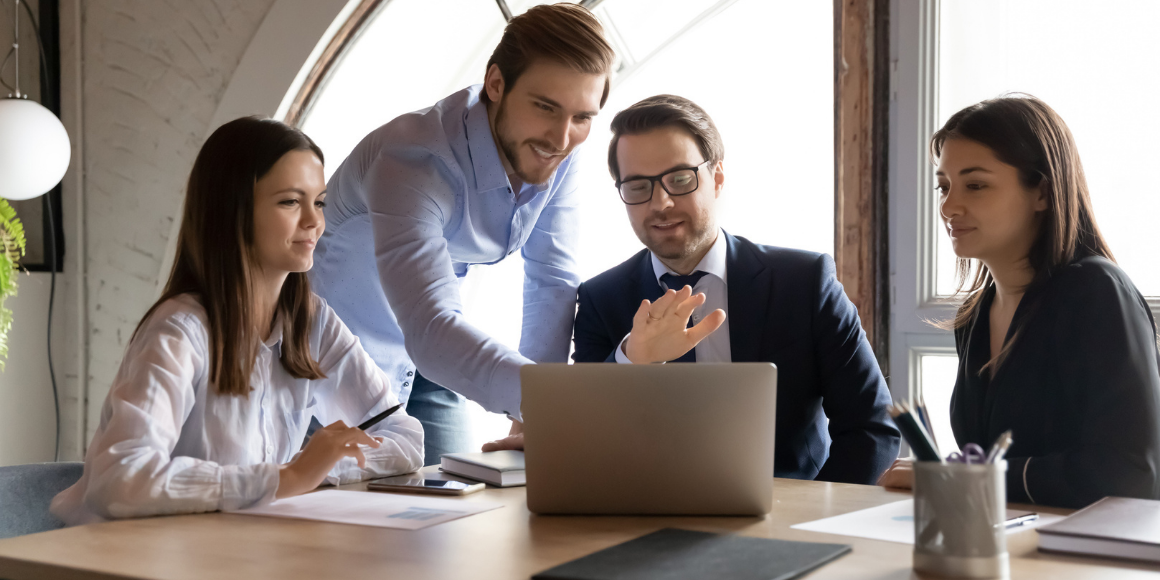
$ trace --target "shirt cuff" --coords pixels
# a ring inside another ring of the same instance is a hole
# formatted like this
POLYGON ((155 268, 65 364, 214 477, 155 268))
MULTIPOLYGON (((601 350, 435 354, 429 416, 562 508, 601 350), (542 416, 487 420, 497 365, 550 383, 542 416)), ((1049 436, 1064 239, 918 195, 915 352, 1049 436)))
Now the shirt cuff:
POLYGON ((624 351, 625 345, 631 333, 624 337, 620 343, 617 346, 615 350, 615 359, 618 364, 634 364, 628 358, 624 351))
POLYGON ((278 466, 272 462, 250 465, 229 465, 221 466, 222 493, 219 507, 220 511, 233 511, 268 504, 274 500, 279 483, 279 475, 278 466))

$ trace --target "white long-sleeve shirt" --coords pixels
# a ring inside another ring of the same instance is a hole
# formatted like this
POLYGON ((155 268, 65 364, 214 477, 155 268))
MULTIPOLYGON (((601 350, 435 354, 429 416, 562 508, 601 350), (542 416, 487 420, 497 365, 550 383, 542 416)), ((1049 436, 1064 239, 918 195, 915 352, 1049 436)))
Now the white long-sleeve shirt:
MULTIPOLYGON (((312 415, 325 426, 339 420, 353 426, 398 403, 398 394, 352 333, 322 299, 315 296, 316 314, 309 335, 310 352, 327 378, 314 380, 293 378, 281 365, 282 323, 278 319, 268 340, 260 346, 251 377, 252 391, 246 396, 220 394, 209 380, 209 356, 206 312, 194 296, 187 294, 166 301, 155 310, 132 341, 102 409, 101 422, 88 449, 82 479, 53 499, 50 512, 71 525, 124 517, 234 510, 272 502, 279 483, 278 466, 289 462, 300 450, 312 415)), ((328 475, 327 482, 337 484, 414 471, 423 465, 423 432, 420 423, 400 410, 367 432, 384 440, 378 449, 363 447, 367 467, 359 468, 354 458, 343 458, 328 475)))

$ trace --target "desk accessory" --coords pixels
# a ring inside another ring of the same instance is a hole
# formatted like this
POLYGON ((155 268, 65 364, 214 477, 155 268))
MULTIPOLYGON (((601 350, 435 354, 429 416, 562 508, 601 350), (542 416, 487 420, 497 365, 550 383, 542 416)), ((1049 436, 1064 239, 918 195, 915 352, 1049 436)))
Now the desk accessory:
POLYGON ((1129 498, 1107 497, 1075 513, 1061 521, 1039 528, 1039 550, 1052 551, 1138 560, 1160 563, 1160 501, 1129 498))
POLYGON ((1007 578, 1009 573, 1009 558, 1006 542, 1006 497, 1005 480, 1007 465, 1002 457, 1011 441, 1011 432, 1004 432, 993 446, 990 453, 984 454, 981 446, 969 442, 961 452, 953 453, 946 462, 914 461, 914 523, 915 545, 912 567, 917 571, 962 578, 1007 578))
POLYGON ((399 404, 390 408, 375 416, 365 421, 357 427, 364 432, 374 426, 401 408, 403 404, 399 404))
POLYGON ((501 487, 526 485, 526 476, 523 451, 506 450, 484 453, 464 453, 446 454, 441 457, 441 470, 449 473, 501 487))
POLYGON ((850 545, 787 541, 666 528, 560 565, 533 576, 533 580, 700 580, 710 578, 738 580, 788 580, 799 577, 850 552, 850 545))
POLYGON ((920 422, 905 404, 895 404, 890 411, 891 416, 916 457, 920 461, 929 461, 938 462, 942 461, 936 445, 920 422))

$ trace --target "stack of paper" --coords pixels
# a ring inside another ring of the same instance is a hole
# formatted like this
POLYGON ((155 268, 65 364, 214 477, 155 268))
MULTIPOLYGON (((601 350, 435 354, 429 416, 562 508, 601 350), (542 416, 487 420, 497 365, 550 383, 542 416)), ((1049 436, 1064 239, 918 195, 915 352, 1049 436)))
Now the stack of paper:
POLYGON ((415 530, 503 507, 498 503, 422 497, 411 494, 397 494, 336 490, 324 490, 295 497, 278 500, 268 505, 236 511, 231 513, 247 515, 303 519, 377 527, 415 530))

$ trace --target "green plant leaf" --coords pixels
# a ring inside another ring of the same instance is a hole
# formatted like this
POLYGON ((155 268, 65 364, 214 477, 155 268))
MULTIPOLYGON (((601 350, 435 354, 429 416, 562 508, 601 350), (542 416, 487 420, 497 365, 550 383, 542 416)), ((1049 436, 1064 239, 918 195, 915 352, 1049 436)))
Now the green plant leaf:
POLYGON ((17 295, 17 276, 19 272, 19 260, 25 255, 26 241, 23 225, 17 216, 14 208, 4 198, 0 198, 0 372, 4 372, 8 351, 7 336, 12 324, 13 312, 4 306, 6 298, 17 295))

